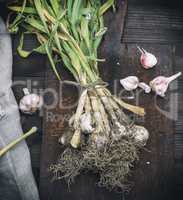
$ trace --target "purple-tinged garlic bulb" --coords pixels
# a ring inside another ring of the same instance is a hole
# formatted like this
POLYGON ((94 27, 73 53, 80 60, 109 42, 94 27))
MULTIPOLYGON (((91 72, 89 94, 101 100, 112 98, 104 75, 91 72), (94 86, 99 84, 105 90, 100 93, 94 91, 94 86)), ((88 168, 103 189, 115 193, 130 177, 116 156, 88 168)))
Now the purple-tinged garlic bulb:
POLYGON ((134 128, 135 132, 134 132, 133 136, 136 142, 137 142, 144 146, 146 145, 147 141, 149 138, 149 133, 146 128, 142 127, 144 126, 135 125, 134 128))
POLYGON ((150 93, 151 91, 151 87, 145 83, 144 82, 140 82, 138 86, 139 87, 145 91, 145 93, 150 93))
POLYGON ((137 47, 141 53, 140 61, 142 65, 145 69, 149 69, 153 67, 157 64, 157 58, 152 54, 148 52, 142 48, 141 49, 138 45, 137 47))
POLYGON ((25 88, 23 89, 24 95, 24 97, 20 100, 19 107, 22 112, 28 114, 32 114, 38 110, 38 109, 42 107, 43 103, 43 99, 42 96, 40 96, 36 94, 30 94, 27 88, 25 88))
POLYGON ((155 78, 150 82, 150 86, 154 92, 158 95, 162 97, 164 97, 170 83, 176 79, 183 74, 180 72, 179 72, 177 73, 176 74, 169 77, 161 76, 159 76, 155 78))
POLYGON ((138 77, 134 76, 129 76, 125 78, 120 80, 121 85, 123 86, 125 90, 130 91, 134 90, 138 87, 139 81, 138 77))

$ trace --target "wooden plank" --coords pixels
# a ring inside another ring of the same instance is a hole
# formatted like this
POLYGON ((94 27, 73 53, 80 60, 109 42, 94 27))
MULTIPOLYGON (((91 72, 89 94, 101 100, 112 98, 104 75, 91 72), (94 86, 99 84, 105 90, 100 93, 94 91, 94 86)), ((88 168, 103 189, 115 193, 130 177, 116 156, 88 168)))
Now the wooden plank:
POLYGON ((182 10, 177 8, 175 9, 163 7, 143 6, 134 6, 134 5, 129 8, 128 12, 127 21, 128 26, 125 28, 124 39, 123 37, 123 42, 128 43, 156 43, 158 44, 183 43, 183 17, 182 10))
MULTIPOLYGON (((18 55, 17 48, 19 44, 20 35, 12 35, 13 51, 13 61, 14 59, 13 69, 17 69, 15 70, 13 70, 13 76, 18 77, 44 77, 46 68, 46 63, 47 59, 46 56, 40 56, 40 55, 35 53, 31 54, 28 58, 22 58, 18 55)), ((38 43, 35 37, 32 36, 34 35, 26 35, 24 39, 24 49, 30 51, 34 48, 38 46, 38 43)))
MULTIPOLYGON (((40 187, 41 199, 48 200, 55 199, 53 200, 68 199, 86 199, 90 200, 113 199, 121 199, 121 194, 116 194, 100 188, 96 187, 97 176, 90 174, 82 175, 77 178, 75 183, 70 188, 71 192, 69 192, 66 184, 63 180, 52 182, 50 182, 52 175, 48 172, 48 168, 51 164, 56 162, 59 154, 62 152, 61 146, 58 143, 58 139, 61 134, 66 130, 67 126, 67 122, 68 118, 75 109, 76 108, 70 108, 66 109, 63 107, 58 107, 51 109, 46 109, 44 117, 44 132, 42 152, 41 170, 40 183, 40 187), (54 122, 47 117, 50 112, 52 116, 59 116, 60 120, 54 122)), ((117 64, 116 63, 116 59, 109 59, 117 53, 120 46, 121 34, 122 30, 122 26, 124 18, 124 10, 126 7, 121 4, 121 1, 118 1, 117 7, 117 11, 115 14, 111 12, 106 15, 107 26, 109 29, 101 48, 100 55, 107 58, 106 64, 101 66, 101 71, 106 72, 102 74, 105 78, 105 80, 109 80, 110 76, 105 73, 113 70, 113 63, 117 64), (110 50, 112 47, 112 50, 106 54, 105 52, 110 50), (103 69, 106 65, 106 70, 103 69)), ((67 86, 62 90, 65 94, 62 97, 63 105, 66 106, 77 100, 77 93, 76 89, 67 86)), ((60 87, 59 83, 55 80, 53 78, 49 71, 47 76, 46 85, 47 87, 55 89, 58 93, 60 87)), ((66 73, 61 76, 68 80, 69 75, 66 73)), ((121 55, 117 55, 117 58, 121 55)))
MULTIPOLYGON (((140 161, 137 165, 132 177, 131 178, 134 183, 134 187, 130 194, 125 197, 130 200, 135 199, 139 200, 154 199, 162 199, 169 196, 169 189, 174 185, 169 181, 172 180, 171 174, 173 173, 174 157, 173 150, 172 152, 174 142, 173 139, 173 122, 164 115, 159 109, 160 108, 164 111, 168 111, 170 106, 170 102, 171 92, 168 94, 166 99, 156 98, 153 93, 148 95, 141 92, 139 98, 140 99, 136 98, 139 105, 143 106, 146 110, 147 114, 144 119, 138 119, 139 123, 144 125, 149 130, 150 134, 150 139, 147 146, 147 151, 142 152, 140 159, 140 161)), ((162 74, 164 75, 168 75, 172 73, 172 49, 170 45, 159 45, 155 44, 153 45, 147 45, 143 44, 143 48, 149 51, 154 53, 158 58, 158 65, 151 70, 144 70, 140 64, 139 59, 139 53, 136 48, 136 44, 122 44, 122 52, 121 60, 122 64, 116 73, 116 78, 119 79, 119 73, 122 78, 129 75, 136 75, 142 80, 147 83, 155 77, 162 74)), ((134 95, 138 97, 138 92, 134 95)), ((126 25, 128 26, 128 22, 126 25)))

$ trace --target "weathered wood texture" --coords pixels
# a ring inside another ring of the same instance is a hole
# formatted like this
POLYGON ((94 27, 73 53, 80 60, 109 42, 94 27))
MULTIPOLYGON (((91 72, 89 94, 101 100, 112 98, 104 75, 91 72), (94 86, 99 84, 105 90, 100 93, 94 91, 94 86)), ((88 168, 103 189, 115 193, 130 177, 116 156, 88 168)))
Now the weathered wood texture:
MULTIPOLYGON (((172 27, 166 30, 167 38, 163 37, 166 27, 164 19, 168 16, 171 16, 171 9, 163 8, 158 8, 158 12, 151 12, 150 5, 142 7, 135 7, 131 1, 124 31, 124 36, 121 41, 122 29, 122 20, 124 20, 124 10, 119 6, 116 14, 110 13, 105 16, 106 23, 109 28, 108 32, 102 44, 100 51, 100 57, 106 58, 106 62, 101 64, 100 68, 103 79, 109 82, 111 91, 116 92, 121 96, 121 88, 119 84, 119 79, 128 75, 136 75, 144 81, 148 83, 151 79, 160 74, 169 75, 176 71, 174 67, 174 48, 173 44, 182 40, 182 36, 177 39, 177 35, 172 35, 172 27), (158 63, 157 67, 147 72, 140 66, 139 59, 139 54, 136 48, 136 43, 140 43, 146 49, 155 53, 158 58, 158 63), (150 26, 154 16, 155 24, 160 30, 156 33, 157 30, 150 26), (145 24, 149 25, 150 30, 147 35, 145 24), (141 34, 136 33, 137 28, 141 34), (157 36, 153 38, 153 33, 157 36), (168 41, 169 37, 172 40, 168 41), (143 17, 145 14, 147 17, 143 17)), ((131 200, 161 199, 171 199, 174 194, 174 169, 174 143, 173 124, 172 120, 165 116, 165 112, 170 110, 174 101, 173 91, 168 94, 166 99, 162 99, 154 96, 154 94, 146 95, 139 91, 135 93, 136 101, 130 101, 145 107, 148 115, 143 119, 137 118, 138 123, 143 124, 147 127, 151 134, 146 150, 141 153, 141 160, 136 166, 131 179, 134 183, 133 190, 128 194, 124 194, 123 198, 131 200)), ((67 187, 64 181, 50 182, 52 176, 47 170, 50 165, 56 162, 58 154, 62 152, 62 148, 58 144, 58 139, 67 127, 67 122, 55 123, 47 121, 47 116, 49 112, 55 115, 66 116, 66 119, 74 109, 66 109, 57 107, 56 109, 49 110, 45 110, 45 133, 43 141, 43 153, 41 171, 41 183, 40 188, 42 200, 55 200, 64 198, 71 199, 86 199, 90 200, 97 199, 121 199, 122 195, 109 192, 104 189, 98 188, 95 184, 97 177, 91 174, 82 175, 76 179, 76 183, 72 185, 69 192, 67 187)), ((69 88, 65 88, 64 101, 69 102, 75 99, 69 88)), ((46 81, 46 85, 58 90, 59 84, 50 79, 50 72, 46 81)), ((181 16, 176 18, 173 16, 174 23, 180 23, 180 30, 182 25, 180 21, 181 16)))

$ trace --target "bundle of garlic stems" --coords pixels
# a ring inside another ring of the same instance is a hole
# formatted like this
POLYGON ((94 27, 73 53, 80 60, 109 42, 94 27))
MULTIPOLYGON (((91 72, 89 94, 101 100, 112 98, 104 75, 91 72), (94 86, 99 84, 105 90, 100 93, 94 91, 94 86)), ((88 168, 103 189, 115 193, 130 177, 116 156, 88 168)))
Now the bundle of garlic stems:
MULTIPOLYGON (((81 153, 84 149, 98 149, 98 151, 104 151, 106 145, 120 142, 124 144, 127 141, 132 144, 132 151, 136 151, 136 143, 141 146, 141 141, 137 139, 137 133, 147 132, 143 127, 134 125, 124 113, 123 108, 142 116, 145 114, 144 109, 136 106, 131 105, 112 95, 108 89, 106 83, 101 80, 98 67, 98 63, 104 60, 97 58, 97 51, 103 37, 107 29, 104 25, 103 16, 109 8, 115 8, 115 4, 114 0, 108 0, 102 4, 100 0, 90 1, 92 0, 20 0, 8 7, 16 15, 16 19, 12 14, 9 18, 8 27, 11 32, 17 32, 20 30, 22 34, 18 51, 22 57, 27 57, 33 52, 37 52, 43 54, 47 54, 51 67, 60 82, 62 78, 57 69, 59 60, 54 58, 57 56, 62 61, 62 65, 69 70, 82 89, 75 114, 71 118, 69 122, 69 133, 66 132, 61 139, 62 143, 67 144, 73 153, 77 152, 81 153), (24 34, 35 34, 41 46, 34 49, 30 52, 23 50, 23 44, 24 34), (70 135, 68 143, 65 140, 66 134, 70 135)), ((112 186, 123 187, 117 181, 112 181, 108 184, 112 186)), ((56 171, 67 172, 57 166, 56 171)), ((129 166, 130 166, 134 159, 130 159, 129 166)), ((90 151, 85 158, 91 156, 90 151)), ((73 174, 71 169, 67 174, 73 174)), ((69 169, 68 166, 64 167, 69 169)), ((73 160, 75 154, 73 154, 73 160)), ((103 179, 103 184, 105 184, 103 179)))

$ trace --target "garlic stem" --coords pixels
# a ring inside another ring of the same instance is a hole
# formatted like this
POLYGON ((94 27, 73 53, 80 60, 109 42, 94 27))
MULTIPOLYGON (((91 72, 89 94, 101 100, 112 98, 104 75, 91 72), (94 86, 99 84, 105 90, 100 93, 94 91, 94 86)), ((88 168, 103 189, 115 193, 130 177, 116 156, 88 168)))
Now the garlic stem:
POLYGON ((167 78, 168 82, 169 83, 176 79, 183 74, 181 73, 183 72, 179 72, 167 78))
POLYGON ((142 50, 144 53, 148 53, 143 47, 142 50))
POLYGON ((24 134, 20 137, 12 142, 2 149, 0 151, 0 157, 1 157, 6 153, 12 148, 20 142, 25 139, 29 136, 36 132, 37 131, 37 127, 32 127, 28 132, 24 134))
POLYGON ((137 106, 132 105, 127 103, 120 99, 114 96, 115 97, 113 97, 116 102, 123 108, 125 108, 125 109, 130 111, 140 116, 144 116, 146 114, 144 108, 137 106))
POLYGON ((87 89, 85 89, 82 93, 79 99, 79 101, 75 115, 74 124, 74 128, 77 129, 78 129, 80 121, 79 123, 80 116, 82 115, 82 113, 84 108, 85 102, 87 95, 87 89))
POLYGON ((137 45, 138 50, 143 54, 144 54, 143 50, 138 46, 137 45))
POLYGON ((70 142, 71 146, 74 148, 78 148, 80 144, 81 140, 81 133, 80 129, 76 129, 74 133, 70 142))
POLYGON ((28 89, 29 88, 23 88, 24 95, 29 95, 30 93, 28 89))

